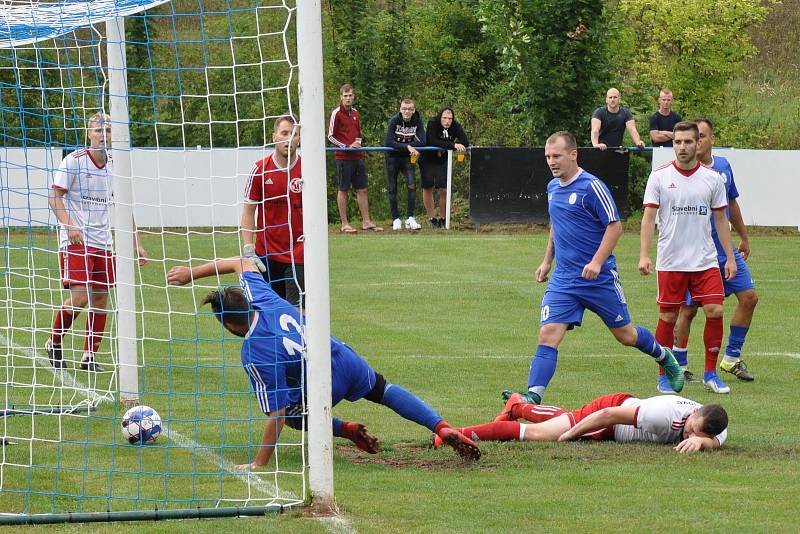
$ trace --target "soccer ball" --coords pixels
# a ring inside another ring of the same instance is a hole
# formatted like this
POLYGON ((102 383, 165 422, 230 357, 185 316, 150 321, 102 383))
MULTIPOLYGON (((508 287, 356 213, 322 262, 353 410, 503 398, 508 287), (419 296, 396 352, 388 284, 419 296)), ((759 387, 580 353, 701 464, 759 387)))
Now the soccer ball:
POLYGON ((162 423, 160 415, 152 408, 143 405, 130 408, 123 416, 121 424, 123 436, 127 439, 130 444, 138 444, 142 445, 151 444, 156 441, 162 430, 162 423))

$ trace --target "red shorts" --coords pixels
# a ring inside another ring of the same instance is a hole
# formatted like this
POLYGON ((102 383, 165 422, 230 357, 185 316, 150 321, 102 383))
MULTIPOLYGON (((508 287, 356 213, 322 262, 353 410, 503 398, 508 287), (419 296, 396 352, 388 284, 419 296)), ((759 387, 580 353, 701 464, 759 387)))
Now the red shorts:
POLYGON ((113 251, 80 245, 70 245, 61 249, 59 253, 62 282, 65 288, 69 288, 71 284, 111 287, 115 286, 115 261, 113 251))
MULTIPOLYGON (((567 413, 570 423, 571 428, 575 426, 578 422, 592 414, 605 408, 621 406, 624 401, 634 396, 626 393, 614 393, 601 396, 595 399, 582 407, 567 413)), ((607 440, 614 440, 614 435, 613 426, 611 426, 582 436, 582 439, 607 440)))
POLYGON ((701 305, 708 304, 722 304, 724 300, 724 290, 722 278, 718 267, 714 267, 704 271, 692 272, 658 271, 658 303, 662 309, 669 309, 683 305, 686 301, 686 291, 690 293, 693 301, 701 305))

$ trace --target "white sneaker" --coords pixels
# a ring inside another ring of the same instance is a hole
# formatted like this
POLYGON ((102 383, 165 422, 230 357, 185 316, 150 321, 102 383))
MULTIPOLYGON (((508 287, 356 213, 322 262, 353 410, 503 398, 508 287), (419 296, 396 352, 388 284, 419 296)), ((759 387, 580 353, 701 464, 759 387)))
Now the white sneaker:
POLYGON ((394 231, 401 230, 402 228, 402 224, 400 219, 398 218, 396 219, 394 219, 392 224, 392 228, 394 231))
POLYGON ((405 227, 410 230, 417 230, 421 229, 421 225, 419 225, 413 216, 409 216, 405 222, 405 227))

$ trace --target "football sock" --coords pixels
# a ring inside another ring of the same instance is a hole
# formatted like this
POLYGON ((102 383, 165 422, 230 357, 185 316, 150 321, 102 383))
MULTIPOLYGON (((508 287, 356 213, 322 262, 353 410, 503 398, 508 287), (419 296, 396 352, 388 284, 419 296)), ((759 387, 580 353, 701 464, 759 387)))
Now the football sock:
POLYGON ((723 317, 713 318, 707 317, 704 330, 705 358, 705 371, 716 371, 716 367, 723 336, 723 317))
POLYGON ((556 370, 557 364, 558 350, 555 348, 539 344, 531 363, 528 382, 528 387, 529 391, 535 392, 541 397, 554 374, 556 370))
POLYGON ((635 329, 637 333, 637 340, 634 346, 642 352, 649 355, 659 362, 663 360, 665 356, 665 354, 661 346, 647 328, 640 326, 636 326, 635 329))
POLYGON ((75 315, 71 310, 73 308, 64 306, 55 315, 51 335, 52 343, 56 345, 61 345, 63 337, 66 332, 71 326, 74 319, 75 315))
POLYGON ((332 420, 332 432, 333 436, 338 437, 343 437, 344 426, 345 422, 343 420, 333 417, 332 420))
POLYGON ((466 427, 457 429, 461 433, 473 440, 492 441, 505 441, 520 440, 521 432, 521 424, 515 421, 501 421, 466 427))
POLYGON ((406 419, 413 421, 433 431, 438 423, 442 421, 442 417, 424 402, 413 394, 401 387, 395 384, 387 383, 381 403, 394 411, 406 419))
MULTIPOLYGON (((655 337, 658 343, 664 347, 672 346, 674 342, 674 329, 675 323, 667 322, 662 319, 659 319, 656 330, 655 337)), ((659 373, 662 377, 665 374, 663 368, 659 365, 659 373)))
POLYGON ((731 324, 730 327, 730 332, 728 341, 728 345, 726 349, 724 359, 730 363, 735 363, 740 360, 741 350, 750 327, 738 326, 731 324))
POLYGON ((414 215, 416 202, 416 189, 407 188, 407 216, 410 217, 414 215))
POLYGON ((84 352, 90 352, 93 354, 97 352, 101 343, 105 329, 107 317, 107 313, 94 311, 89 311, 87 314, 86 331, 84 347, 84 352))
POLYGON ((562 414, 567 413, 562 408, 554 406, 535 405, 525 404, 519 404, 512 407, 511 416, 515 419, 522 418, 530 422, 539 423, 552 419, 562 414))
POLYGON ((680 366, 684 368, 688 366, 688 348, 673 347, 673 353, 680 366))

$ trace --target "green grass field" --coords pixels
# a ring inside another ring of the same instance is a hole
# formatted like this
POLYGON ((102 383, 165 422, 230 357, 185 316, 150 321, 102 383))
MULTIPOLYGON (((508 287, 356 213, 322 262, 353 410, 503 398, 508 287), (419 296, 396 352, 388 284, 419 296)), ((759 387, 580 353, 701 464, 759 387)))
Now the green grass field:
MULTIPOLYGON (((476 465, 465 465, 449 450, 429 450, 429 432, 368 401, 339 404, 333 412, 341 418, 361 421, 382 441, 382 454, 366 456, 343 440, 335 440, 334 458, 337 501, 348 525, 332 525, 304 518, 299 511, 261 520, 189 521, 132 525, 99 525, 99 533, 133 527, 155 531, 230 531, 241 521, 261 531, 434 532, 497 532, 523 528, 541 531, 796 531, 800 467, 795 385, 800 364, 797 293, 800 288, 800 240, 798 235, 753 237, 750 265, 761 299, 745 350, 755 383, 730 382, 732 394, 717 396, 696 385, 687 385, 683 394, 701 402, 722 402, 731 415, 729 440, 723 450, 682 457, 666 446, 605 443, 536 444, 482 443, 483 457, 476 465)), ((389 380, 415 392, 456 426, 493 419, 501 407, 500 390, 524 387, 538 328, 539 303, 545 287, 532 281, 547 237, 541 233, 422 232, 418 235, 330 235, 332 332, 350 344, 389 380)), ((238 341, 220 342, 220 329, 211 317, 189 315, 204 291, 181 288, 163 289, 164 258, 211 257, 213 243, 199 235, 188 244, 181 238, 150 237, 145 242, 155 261, 142 272, 144 342, 144 400, 172 422, 172 428, 223 454, 227 462, 245 461, 247 444, 259 440, 258 408, 246 394, 247 378, 238 366, 238 341), (191 420, 198 412, 220 421, 197 429, 191 420)), ((204 494, 242 496, 249 487, 200 455, 164 441, 152 448, 97 446, 90 456, 80 444, 55 443, 59 431, 75 439, 120 444, 117 411, 107 403, 91 418, 64 418, 61 430, 43 416, 34 419, 38 433, 55 441, 36 445, 40 460, 51 460, 58 454, 73 470, 60 473, 60 493, 98 492, 110 482, 108 473, 84 473, 85 469, 114 465, 113 486, 119 495, 171 495, 197 504, 204 494), (197 473, 196 477, 164 476, 163 471, 197 473)), ((587 313, 583 327, 569 333, 561 347, 559 368, 544 401, 571 409, 602 393, 623 390, 642 397, 656 395, 656 364, 635 350, 618 346, 597 317, 587 313)), ((14 343, 30 347, 30 338, 13 328, 36 321, 38 344, 44 341, 51 313, 22 305, 34 293, 38 303, 58 302, 63 296, 49 289, 46 275, 55 276, 57 264, 42 252, 35 252, 37 272, 35 287, 19 276, 31 256, 12 249, 4 283, 14 305, 0 320, 0 332, 14 332, 14 343)), ((617 258, 633 321, 654 329, 656 321, 655 279, 637 274, 638 238, 628 231, 617 248, 617 258)), ((702 317, 691 335, 690 369, 702 372, 702 317)), ((25 487, 29 480, 23 469, 4 469, 4 488, 25 487)), ((29 432, 30 418, 4 418, 7 434, 29 432)), ((4 462, 26 460, 27 445, 4 447, 4 462)), ((3 492, 1 511, 16 511, 24 495, 3 492)), ((290 470, 297 467, 300 452, 289 447, 280 454, 290 470)), ((236 244, 219 237, 213 250, 220 255, 231 253, 236 244)), ((6 396, 24 403, 24 388, 6 383, 6 396)), ((41 472, 30 489, 45 489, 47 472, 41 472)), ((40 529, 76 532, 86 527, 64 525, 40 529)), ((298 443, 301 434, 287 429, 284 441, 298 443)), ((12 234, 11 243, 25 246, 29 237, 12 234)), ((31 502, 47 508, 52 499, 33 496, 31 502)), ((105 509, 104 501, 83 503, 85 509, 105 509)), ((30 242, 49 247, 47 237, 36 236, 30 242)), ((15 379, 21 383, 33 369, 21 369, 15 379)), ((286 489, 297 493, 299 484, 287 482, 286 489)), ((131 500, 144 509, 153 504, 131 500)), ((725 307, 729 317, 736 299, 725 307)), ((37 368, 40 383, 47 374, 37 368)))

